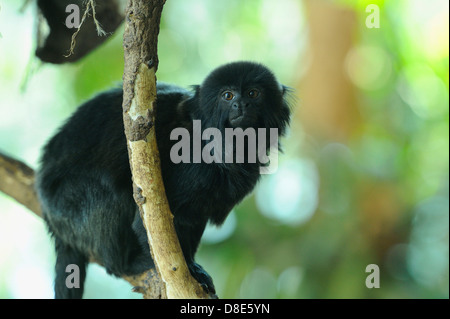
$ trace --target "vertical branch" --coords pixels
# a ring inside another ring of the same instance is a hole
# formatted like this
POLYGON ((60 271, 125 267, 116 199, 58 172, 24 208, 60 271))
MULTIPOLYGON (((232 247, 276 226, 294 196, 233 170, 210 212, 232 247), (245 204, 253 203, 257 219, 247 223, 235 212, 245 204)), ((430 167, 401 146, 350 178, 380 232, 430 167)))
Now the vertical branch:
POLYGON ((158 66, 157 45, 157 39, 161 15, 165 0, 129 0, 127 6, 125 14, 125 29, 123 42, 125 63, 123 81, 123 116, 131 169, 133 178, 134 197, 139 207, 142 219, 147 232, 152 255, 157 270, 162 280, 162 290, 168 298, 206 298, 207 296, 201 287, 190 274, 183 255, 173 224, 173 218, 166 197, 160 169, 160 160, 156 140, 154 110, 156 99, 156 78, 155 74, 158 66))

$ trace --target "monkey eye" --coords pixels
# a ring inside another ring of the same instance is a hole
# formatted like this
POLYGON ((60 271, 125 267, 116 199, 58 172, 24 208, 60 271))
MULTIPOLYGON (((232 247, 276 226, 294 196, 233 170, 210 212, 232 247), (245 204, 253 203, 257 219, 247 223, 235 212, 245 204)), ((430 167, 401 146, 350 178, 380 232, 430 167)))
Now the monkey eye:
POLYGON ((234 98, 234 94, 232 92, 228 91, 226 92, 224 92, 222 96, 225 100, 229 101, 233 99, 234 98))
POLYGON ((248 96, 251 98, 257 98, 260 94, 260 93, 257 89, 253 89, 248 92, 248 96))

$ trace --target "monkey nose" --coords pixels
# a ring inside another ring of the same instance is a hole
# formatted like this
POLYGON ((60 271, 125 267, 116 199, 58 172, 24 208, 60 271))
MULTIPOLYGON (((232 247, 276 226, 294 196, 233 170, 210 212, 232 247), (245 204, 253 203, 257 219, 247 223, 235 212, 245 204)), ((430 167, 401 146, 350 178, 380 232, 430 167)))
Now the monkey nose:
POLYGON ((237 101, 232 104, 232 108, 235 110, 243 110, 249 107, 250 104, 246 102, 242 101, 237 101))

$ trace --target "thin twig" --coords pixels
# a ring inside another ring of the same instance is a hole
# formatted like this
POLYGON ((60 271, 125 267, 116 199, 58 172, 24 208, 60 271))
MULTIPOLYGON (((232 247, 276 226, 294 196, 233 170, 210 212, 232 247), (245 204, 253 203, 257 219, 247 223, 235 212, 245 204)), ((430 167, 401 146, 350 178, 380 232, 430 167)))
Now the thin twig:
POLYGON ((64 56, 67 57, 71 56, 74 52, 75 47, 76 43, 76 38, 81 29, 82 26, 91 8, 92 10, 94 23, 95 23, 98 36, 102 36, 106 35, 106 32, 104 31, 96 17, 95 5, 95 1, 93 0, 88 0, 84 3, 86 3, 86 8, 85 10, 81 21, 76 32, 72 35, 71 44, 68 55, 64 56))
POLYGON ((101 25, 97 19, 96 18, 95 4, 94 0, 89 0, 89 3, 91 7, 93 12, 93 16, 94 22, 95 23, 98 36, 105 36, 106 34, 106 33, 101 26, 101 25))

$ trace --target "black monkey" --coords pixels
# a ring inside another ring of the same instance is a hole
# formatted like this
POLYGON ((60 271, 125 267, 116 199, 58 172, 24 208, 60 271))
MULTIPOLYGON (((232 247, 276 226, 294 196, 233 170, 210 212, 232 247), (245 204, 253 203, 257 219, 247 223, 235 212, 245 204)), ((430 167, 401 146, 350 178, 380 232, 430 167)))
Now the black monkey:
MULTIPOLYGON (((48 227, 55 240, 56 258, 55 298, 81 298, 88 260, 93 258, 101 263, 109 273, 117 276, 138 274, 154 266, 149 250, 146 234, 132 192, 131 175, 122 119, 122 89, 116 89, 99 95, 81 106, 44 148, 36 183, 37 191, 48 227), (80 288, 67 288, 66 283, 66 267, 71 263, 79 266, 81 277, 80 288)), ((235 62, 218 68, 211 73, 202 84, 191 91, 172 85, 158 83, 155 128, 161 160, 162 175, 177 234, 187 263, 191 273, 208 292, 215 292, 211 277, 193 259, 207 222, 220 225, 233 207, 252 191, 260 176, 260 163, 192 163, 174 163, 170 156, 171 147, 178 141, 169 139, 174 128, 184 128, 192 133, 194 120, 201 120, 202 129, 216 128, 223 132, 227 128, 277 128, 280 136, 284 134, 289 123, 290 111, 287 101, 287 88, 281 85, 267 68, 259 64, 248 62, 235 62)))

